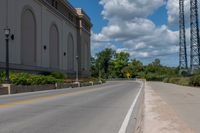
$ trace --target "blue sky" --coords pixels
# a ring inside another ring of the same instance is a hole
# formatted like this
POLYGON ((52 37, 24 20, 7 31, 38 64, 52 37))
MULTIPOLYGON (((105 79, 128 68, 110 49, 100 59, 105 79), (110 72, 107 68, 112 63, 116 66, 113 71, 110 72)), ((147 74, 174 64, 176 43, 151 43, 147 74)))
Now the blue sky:
POLYGON ((160 58, 162 64, 170 66, 178 66, 178 24, 177 26, 178 14, 177 3, 174 2, 174 0, 168 0, 168 2, 164 2, 163 0, 134 0, 136 1, 130 0, 68 0, 74 7, 79 7, 85 10, 90 17, 93 24, 92 35, 91 37, 92 53, 93 56, 98 52, 106 48, 112 48, 119 52, 122 51, 129 52, 132 58, 140 59, 145 65, 151 62, 156 58, 160 58))
POLYGON ((107 22, 106 20, 103 20, 101 13, 101 12, 103 9, 101 5, 99 4, 99 0, 69 0, 71 4, 75 7, 79 7, 83 9, 83 10, 87 12, 87 13, 90 17, 92 21, 93 25, 94 25, 92 30, 96 33, 100 32, 103 26, 106 26, 107 22))
POLYGON ((153 14, 148 17, 148 18, 154 22, 157 26, 161 26, 162 25, 167 24, 168 20, 167 22, 167 13, 166 6, 164 5, 162 6, 156 10, 153 14))

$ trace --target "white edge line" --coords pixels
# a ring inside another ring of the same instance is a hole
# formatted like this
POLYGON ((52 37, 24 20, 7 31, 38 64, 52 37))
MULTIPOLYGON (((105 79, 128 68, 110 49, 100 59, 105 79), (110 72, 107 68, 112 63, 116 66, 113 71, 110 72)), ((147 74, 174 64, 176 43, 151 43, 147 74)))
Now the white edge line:
POLYGON ((138 93, 131 106, 124 120, 118 133, 126 133, 127 128, 132 114, 134 108, 137 102, 141 92, 144 85, 141 81, 142 84, 138 93))

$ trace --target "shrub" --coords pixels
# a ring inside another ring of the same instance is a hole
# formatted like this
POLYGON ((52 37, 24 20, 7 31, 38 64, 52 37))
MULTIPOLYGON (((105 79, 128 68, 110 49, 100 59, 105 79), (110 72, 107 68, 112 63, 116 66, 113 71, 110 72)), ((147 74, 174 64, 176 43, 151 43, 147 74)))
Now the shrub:
POLYGON ((64 79, 68 77, 64 74, 60 72, 53 72, 49 74, 51 75, 49 76, 51 76, 57 79, 64 79))
POLYGON ((6 74, 4 73, 6 72, 0 72, 0 84, 4 83, 2 82, 5 81, 6 74))
POLYGON ((18 85, 31 85, 30 78, 31 75, 27 73, 11 73, 10 75, 10 79, 13 84, 18 85))
POLYGON ((179 85, 188 86, 190 85, 190 78, 188 77, 181 77, 178 83, 179 85))
POLYGON ((200 75, 195 75, 191 77, 189 84, 193 86, 200 86, 200 75))
MULTIPOLYGON (((10 78, 11 82, 15 85, 37 85, 52 84, 64 82, 64 80, 62 79, 56 79, 55 77, 51 76, 40 75, 25 73, 17 73, 11 72, 10 74, 10 78)), ((2 80, 3 78, 2 82, 5 81, 5 74, 3 73, 0 74, 2 80)))
POLYGON ((169 79, 171 78, 168 77, 166 78, 164 78, 163 81, 165 83, 169 83, 169 79))
POLYGON ((190 78, 188 77, 170 77, 166 78, 162 81, 166 83, 171 83, 180 85, 187 86, 190 84, 190 78))
POLYGON ((145 77, 147 81, 163 81, 163 80, 166 76, 165 75, 161 75, 154 73, 148 73, 145 77))
POLYGON ((169 83, 178 84, 180 80, 180 77, 173 77, 169 78, 169 82, 168 80, 169 83))

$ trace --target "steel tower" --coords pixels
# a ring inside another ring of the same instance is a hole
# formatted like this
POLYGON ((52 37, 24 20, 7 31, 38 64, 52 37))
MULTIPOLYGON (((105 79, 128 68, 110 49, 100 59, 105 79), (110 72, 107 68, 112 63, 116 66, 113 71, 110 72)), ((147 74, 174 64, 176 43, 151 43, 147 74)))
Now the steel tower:
POLYGON ((179 0, 179 48, 180 46, 179 51, 179 68, 182 69, 188 69, 187 53, 186 44, 185 28, 185 24, 184 9, 184 0, 179 0))
POLYGON ((198 69, 200 65, 200 46, 199 33, 198 16, 198 11, 197 0, 190 0, 190 18, 191 38, 190 38, 191 43, 191 47, 190 64, 191 70, 193 73, 193 70, 198 69))

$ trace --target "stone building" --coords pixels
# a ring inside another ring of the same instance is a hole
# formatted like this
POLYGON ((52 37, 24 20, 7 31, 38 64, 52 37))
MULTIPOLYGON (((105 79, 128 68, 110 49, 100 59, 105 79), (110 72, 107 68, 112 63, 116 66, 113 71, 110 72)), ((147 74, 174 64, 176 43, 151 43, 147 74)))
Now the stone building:
POLYGON ((79 74, 83 76, 89 76, 90 74, 90 32, 92 25, 90 19, 87 15, 83 10, 78 8, 74 8, 68 1, 62 0, 0 0, 0 66, 1 70, 5 68, 5 54, 6 48, 4 31, 5 27, 9 27, 13 36, 13 37, 9 42, 10 69, 22 70, 38 72, 49 71, 61 71, 66 73, 70 75, 75 75, 77 69, 79 70, 79 74))

